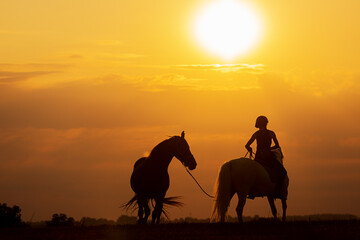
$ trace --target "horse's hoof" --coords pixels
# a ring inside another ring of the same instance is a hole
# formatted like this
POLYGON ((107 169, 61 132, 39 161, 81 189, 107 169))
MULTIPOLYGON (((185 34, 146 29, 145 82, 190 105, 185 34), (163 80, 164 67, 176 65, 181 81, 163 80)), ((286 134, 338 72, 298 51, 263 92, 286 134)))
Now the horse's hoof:
POLYGON ((142 224, 146 224, 146 221, 143 219, 139 219, 137 222, 137 224, 141 225, 142 224))

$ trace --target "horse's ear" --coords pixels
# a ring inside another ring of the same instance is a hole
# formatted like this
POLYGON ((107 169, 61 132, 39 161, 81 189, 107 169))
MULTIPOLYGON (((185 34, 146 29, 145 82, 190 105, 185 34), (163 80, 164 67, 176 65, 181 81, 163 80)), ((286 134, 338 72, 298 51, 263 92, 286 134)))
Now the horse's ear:
POLYGON ((182 131, 181 136, 183 139, 185 137, 185 133, 186 132, 182 131))

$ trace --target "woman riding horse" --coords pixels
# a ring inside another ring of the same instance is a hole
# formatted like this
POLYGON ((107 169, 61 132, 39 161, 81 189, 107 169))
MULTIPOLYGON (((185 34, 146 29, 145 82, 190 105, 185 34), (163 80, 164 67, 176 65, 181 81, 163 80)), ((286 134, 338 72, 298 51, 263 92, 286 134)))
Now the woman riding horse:
POLYGON ((283 165, 276 160, 274 153, 270 150, 280 148, 279 143, 274 132, 267 129, 268 119, 264 116, 259 116, 256 120, 255 127, 260 129, 255 132, 245 146, 246 149, 250 152, 250 156, 252 156, 252 149, 250 146, 256 139, 257 143, 257 149, 256 154, 254 160, 261 164, 265 168, 269 174, 270 178, 276 185, 274 197, 282 197, 280 192, 281 186, 287 173, 283 165), (271 148, 272 140, 275 145, 271 148))

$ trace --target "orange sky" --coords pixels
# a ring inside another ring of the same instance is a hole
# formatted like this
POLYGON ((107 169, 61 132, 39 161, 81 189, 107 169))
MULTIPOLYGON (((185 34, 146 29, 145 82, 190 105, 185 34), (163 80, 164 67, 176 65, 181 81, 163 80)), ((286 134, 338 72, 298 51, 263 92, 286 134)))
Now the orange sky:
MULTIPOLYGON (((359 1, 292 1, 238 0, 252 6, 262 23, 262 32, 257 44, 245 54, 226 61, 204 49, 195 39, 192 29, 197 12, 212 1, 199 0, 171 1, 161 0, 151 1, 125 0, 91 1, 2 0, 0 7, 0 202, 20 205, 25 221, 33 216, 33 221, 49 219, 53 213, 63 212, 78 219, 84 216, 114 219, 124 213, 118 207, 133 196, 128 182, 134 161, 150 151, 158 143, 171 135, 179 135, 183 129, 199 167, 193 172, 205 189, 212 190, 218 169, 223 162, 245 155, 244 145, 255 130, 254 121, 259 114, 269 117, 269 129, 274 130, 283 149, 290 180, 288 214, 347 213, 360 215, 360 149, 360 58, 359 1)), ((168 196, 183 196, 184 208, 170 210, 171 217, 209 217, 212 201, 203 195, 175 158, 169 169, 171 182, 168 196)), ((266 199, 256 199, 245 206, 244 215, 272 216, 266 199)), ((235 216, 233 203, 230 213, 235 216)))

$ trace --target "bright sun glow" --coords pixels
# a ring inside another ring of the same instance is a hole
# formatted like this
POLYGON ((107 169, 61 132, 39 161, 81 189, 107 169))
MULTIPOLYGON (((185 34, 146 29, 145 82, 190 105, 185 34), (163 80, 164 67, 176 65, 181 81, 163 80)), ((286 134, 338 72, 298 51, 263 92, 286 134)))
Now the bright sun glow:
POLYGON ((219 55, 228 60, 249 50, 259 38, 260 26, 255 14, 249 7, 235 0, 217 0, 204 8, 197 17, 195 24, 195 33, 197 38, 204 47, 214 53, 219 55))

